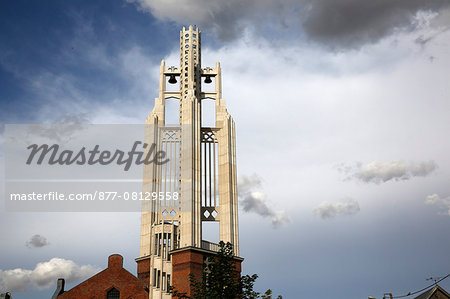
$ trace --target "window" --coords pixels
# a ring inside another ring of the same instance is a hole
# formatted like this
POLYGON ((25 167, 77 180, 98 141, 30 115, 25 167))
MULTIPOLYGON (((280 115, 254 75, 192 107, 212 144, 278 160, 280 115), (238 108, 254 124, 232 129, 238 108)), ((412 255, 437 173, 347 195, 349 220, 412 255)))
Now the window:
POLYGON ((107 292, 107 299, 119 299, 120 297, 120 293, 117 289, 113 288, 107 292))
POLYGON ((157 288, 160 288, 160 284, 161 272, 159 269, 157 272, 158 273, 157 276, 157 288))
POLYGON ((171 276, 169 273, 167 276, 167 283, 166 290, 170 290, 170 285, 171 281, 170 283, 171 276))
POLYGON ((164 233, 163 236, 163 251, 162 255, 165 260, 167 257, 167 233, 164 233))
POLYGON ((167 290, 166 287, 166 272, 162 272, 162 289, 163 291, 167 290))
POLYGON ((152 285, 155 286, 157 285, 156 280, 157 282, 157 270, 156 268, 152 269, 154 270, 153 273, 153 281, 152 285))
MULTIPOLYGON (((171 244, 171 233, 168 233, 168 242, 167 240, 168 244, 167 242, 168 248, 168 252, 172 249, 171 244)), ((171 258, 171 256, 172 255, 168 254, 167 258, 170 262, 171 258)))
POLYGON ((158 256, 161 256, 161 245, 162 247, 161 233, 159 233, 158 236, 158 245, 159 243, 158 248, 158 256))

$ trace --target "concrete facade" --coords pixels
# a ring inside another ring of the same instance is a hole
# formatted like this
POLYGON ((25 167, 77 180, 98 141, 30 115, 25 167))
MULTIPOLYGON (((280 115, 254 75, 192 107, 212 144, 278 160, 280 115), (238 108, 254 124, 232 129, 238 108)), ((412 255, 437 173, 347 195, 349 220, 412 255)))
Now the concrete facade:
POLYGON ((191 249, 201 249, 207 252, 218 251, 218 245, 202 238, 202 223, 209 221, 219 222, 219 240, 233 244, 234 254, 239 257, 238 214, 236 168, 235 123, 226 108, 225 101, 222 97, 221 70, 219 62, 213 67, 202 68, 201 63, 201 33, 198 28, 191 26, 180 31, 180 67, 166 67, 164 59, 161 63, 160 70, 159 95, 155 100, 154 109, 147 118, 146 143, 157 143, 157 149, 165 152, 169 162, 162 165, 149 164, 144 169, 143 193, 157 195, 157 199, 144 203, 142 208, 141 227, 140 257, 136 259, 138 266, 138 277, 149 285, 149 298, 171 298, 168 288, 174 281, 183 281, 185 273, 179 270, 181 266, 174 267, 171 252, 176 251, 178 256, 183 248, 190 251, 180 256, 189 256, 193 260, 182 263, 197 271, 203 262, 198 251, 192 253, 191 249), (202 127, 202 103, 206 100, 213 100, 215 104, 215 127, 202 127), (174 125, 166 123, 166 100, 176 100, 179 104, 179 123, 174 125), (202 84, 215 83, 213 91, 206 92, 202 90, 202 84), (180 88, 175 91, 168 91, 167 86, 176 82, 180 88))

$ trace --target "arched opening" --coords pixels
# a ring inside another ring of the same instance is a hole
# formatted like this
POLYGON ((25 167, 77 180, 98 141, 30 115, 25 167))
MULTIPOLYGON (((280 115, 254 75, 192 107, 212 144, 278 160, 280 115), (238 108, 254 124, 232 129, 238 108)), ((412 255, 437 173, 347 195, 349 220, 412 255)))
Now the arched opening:
POLYGON ((170 97, 165 100, 165 125, 168 126, 174 125, 178 126, 180 124, 179 119, 179 110, 180 106, 179 103, 179 99, 178 99, 174 97, 170 97))
POLYGON ((119 299, 120 297, 120 293, 117 289, 113 288, 107 292, 107 299, 119 299))
POLYGON ((214 99, 208 98, 204 98, 206 99, 202 99, 201 116, 202 117, 201 122, 201 126, 204 127, 215 127, 216 125, 216 104, 214 99))
MULTIPOLYGON (((202 77, 201 80, 201 88, 202 92, 215 92, 216 84, 215 80, 215 76, 209 76, 209 78, 211 81, 211 83, 205 83, 205 79, 206 81, 208 77, 202 77)), ((206 82, 208 82, 207 80, 206 82)))
POLYGON ((166 91, 174 91, 179 92, 180 90, 180 78, 179 76, 175 76, 175 80, 178 82, 171 84, 173 83, 169 83, 170 76, 166 75, 165 77, 165 81, 166 91))

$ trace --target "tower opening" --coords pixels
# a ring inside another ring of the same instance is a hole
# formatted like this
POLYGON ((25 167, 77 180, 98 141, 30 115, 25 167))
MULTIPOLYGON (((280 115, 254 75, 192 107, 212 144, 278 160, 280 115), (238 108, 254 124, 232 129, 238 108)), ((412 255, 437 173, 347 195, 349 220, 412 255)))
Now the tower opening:
MULTIPOLYGON (((216 88, 216 81, 215 76, 206 76, 201 78, 201 86, 202 92, 215 92, 216 88), (212 81, 209 84, 208 82, 207 84, 208 80, 212 81)), ((205 70, 207 71, 210 69, 208 68, 205 70)), ((208 73, 206 72, 205 72, 206 74, 208 73)))
POLYGON ((215 221, 203 221, 202 224, 202 239, 209 242, 218 243, 220 242, 220 227, 219 222, 215 221))
POLYGON ((179 99, 174 97, 170 97, 165 100, 165 125, 179 125, 180 123, 179 117, 180 109, 180 103, 179 99))
POLYGON ((165 90, 171 92, 178 92, 180 89, 180 78, 176 76, 172 75, 165 77, 165 90), (170 79, 175 80, 175 83, 171 83, 170 79))
POLYGON ((201 125, 203 127, 215 127, 216 125, 216 104, 214 99, 210 98, 204 98, 203 100, 202 98, 201 109, 201 120, 202 118, 201 125))

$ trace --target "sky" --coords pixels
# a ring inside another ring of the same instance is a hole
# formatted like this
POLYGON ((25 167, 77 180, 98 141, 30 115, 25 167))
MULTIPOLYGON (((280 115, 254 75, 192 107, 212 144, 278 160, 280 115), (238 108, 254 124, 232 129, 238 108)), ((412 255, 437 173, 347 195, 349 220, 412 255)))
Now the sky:
MULTIPOLYGON (((153 108, 154 98, 158 96, 159 65, 163 58, 168 66, 179 64, 179 31, 183 26, 198 25, 202 33, 202 67, 213 66, 219 60, 222 66, 223 96, 236 123, 238 172, 240 255, 244 257, 243 274, 259 274, 255 287, 260 293, 269 288, 286 298, 382 298, 384 293, 404 295, 431 284, 430 277, 437 278, 450 274, 450 138, 450 0, 398 0, 394 1, 322 0, 209 0, 165 1, 161 0, 95 1, 12 1, 0 0, 0 129, 1 198, 4 202, 4 124, 88 123, 93 124, 142 124, 153 108)), ((140 213, 17 213, 6 212, 3 203, 0 208, 0 292, 11 291, 14 298, 49 298, 54 291, 57 277, 65 276, 68 289, 107 266, 107 256, 115 252, 124 255, 124 267, 136 274, 135 258, 139 255, 140 213)), ((439 284, 450 291, 450 278, 439 284)))

